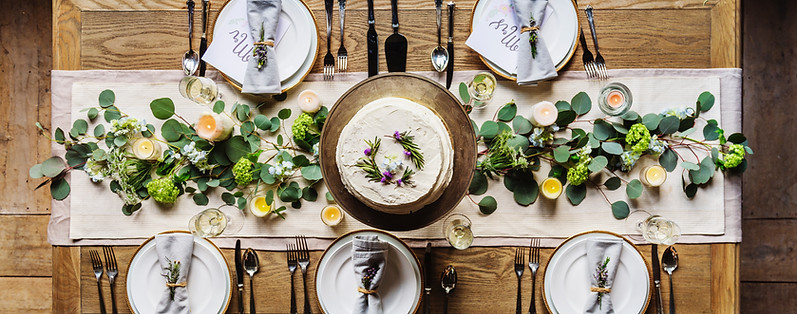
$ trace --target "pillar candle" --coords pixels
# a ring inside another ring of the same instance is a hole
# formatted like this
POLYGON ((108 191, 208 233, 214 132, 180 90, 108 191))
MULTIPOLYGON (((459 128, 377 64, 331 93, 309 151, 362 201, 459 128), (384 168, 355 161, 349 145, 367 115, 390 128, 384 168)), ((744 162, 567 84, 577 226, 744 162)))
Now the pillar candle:
POLYGON ((298 104, 300 108, 303 112, 310 113, 314 113, 318 111, 322 107, 322 102, 319 96, 315 91, 311 90, 304 90, 299 94, 297 98, 298 104))
POLYGON ((543 127, 551 125, 556 122, 558 115, 558 110, 554 104, 547 101, 543 101, 536 104, 532 107, 532 113, 530 121, 537 127, 543 127))
POLYGON ((196 131, 198 136, 209 141, 222 141, 227 139, 231 136, 233 129, 233 122, 229 117, 213 113, 208 112, 202 114, 199 118, 195 126, 196 131))
POLYGON ((148 138, 142 137, 137 140, 133 143, 131 148, 136 158, 143 160, 155 160, 159 157, 160 151, 160 147, 158 143, 148 138))

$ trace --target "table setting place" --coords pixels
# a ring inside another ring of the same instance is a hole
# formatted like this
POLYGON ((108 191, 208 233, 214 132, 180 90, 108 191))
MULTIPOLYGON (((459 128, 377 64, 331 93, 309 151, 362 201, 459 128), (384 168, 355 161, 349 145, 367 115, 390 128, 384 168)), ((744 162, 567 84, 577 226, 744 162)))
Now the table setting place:
POLYGON ((437 313, 470 312, 457 305, 484 292, 490 296, 473 302, 516 301, 516 313, 646 313, 649 307, 672 313, 688 277, 677 275, 700 265, 686 253, 680 269, 677 250, 695 244, 741 242, 741 175, 754 151, 741 131, 741 71, 737 69, 609 69, 598 47, 598 30, 609 22, 595 2, 582 8, 572 0, 476 0, 471 9, 437 0, 422 4, 434 9, 435 22, 424 26, 398 20, 418 21, 395 0, 366 0, 367 25, 345 28, 346 1, 323 0, 323 23, 305 0, 226 0, 219 9, 202 0, 199 47, 194 46, 195 1, 186 1, 189 46, 180 57, 181 71, 53 71, 52 130, 36 125, 52 143, 53 156, 30 168, 30 176, 50 190, 54 205, 47 235, 53 245, 86 246, 80 275, 98 287, 98 312, 169 313, 437 313), (454 68, 472 50, 486 70, 454 68), (507 290, 489 291, 480 272, 501 274, 491 278, 507 290), (583 70, 564 71, 581 46, 583 70), (580 16, 588 21, 593 46, 588 48, 580 16), (469 261, 482 247, 489 258, 484 264, 469 261), (349 72, 349 65, 367 65, 367 72, 349 72), (392 33, 378 35, 376 25, 389 25, 392 33), (426 72, 410 72, 422 58, 426 72), (468 27, 467 37, 454 35, 461 25, 468 27), (670 279, 662 298, 662 272, 670 279), (337 16, 340 30, 333 30, 333 16, 337 16), (417 42, 430 41, 421 52, 417 42))

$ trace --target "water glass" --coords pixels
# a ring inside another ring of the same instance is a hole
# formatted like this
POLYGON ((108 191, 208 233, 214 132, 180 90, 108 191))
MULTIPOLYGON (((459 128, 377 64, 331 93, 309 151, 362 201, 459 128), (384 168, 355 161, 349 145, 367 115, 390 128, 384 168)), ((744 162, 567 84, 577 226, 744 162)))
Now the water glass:
POLYGON ((473 235, 471 229, 471 222, 469 218, 462 214, 453 214, 445 218, 443 228, 444 235, 448 242, 456 249, 463 250, 469 247, 473 241, 473 235))
POLYGON ((189 222, 189 229, 192 234, 201 237, 214 237, 222 234, 229 235, 237 233, 243 225, 243 215, 242 210, 225 208, 226 204, 218 208, 209 208, 202 211, 192 217, 189 222))
POLYGON ((213 103, 219 96, 217 84, 212 80, 206 77, 186 76, 179 82, 179 90, 182 96, 197 103, 207 105, 213 103))
POLYGON ((474 108, 482 108, 492 99, 495 91, 496 83, 495 77, 490 72, 482 72, 475 75, 468 83, 468 91, 472 99, 471 103, 474 108))
POLYGON ((636 232, 641 232, 644 239, 651 243, 666 245, 672 245, 680 239, 681 233, 680 227, 673 221, 659 215, 654 215, 644 211, 634 211, 628 218, 632 222, 636 232))

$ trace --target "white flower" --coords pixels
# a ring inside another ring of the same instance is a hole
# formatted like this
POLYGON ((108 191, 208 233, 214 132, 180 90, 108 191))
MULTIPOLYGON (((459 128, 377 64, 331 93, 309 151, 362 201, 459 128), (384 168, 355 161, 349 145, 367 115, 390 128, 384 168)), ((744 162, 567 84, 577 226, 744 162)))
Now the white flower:
POLYGON ((282 163, 282 167, 283 167, 288 170, 294 169, 293 168, 294 164, 292 162, 288 161, 283 161, 282 163))

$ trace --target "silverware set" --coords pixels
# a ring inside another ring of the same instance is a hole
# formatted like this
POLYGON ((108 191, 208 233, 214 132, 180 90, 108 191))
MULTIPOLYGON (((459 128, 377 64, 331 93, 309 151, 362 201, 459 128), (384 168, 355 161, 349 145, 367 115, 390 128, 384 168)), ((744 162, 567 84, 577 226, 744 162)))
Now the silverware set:
MULTIPOLYGON (((112 313, 118 313, 116 305, 114 290, 114 285, 115 279, 118 274, 118 269, 114 251, 111 247, 105 246, 107 247, 103 247, 103 251, 105 259, 105 272, 108 276, 111 295, 112 309, 112 313)), ((104 271, 102 259, 98 251, 93 249, 89 251, 90 257, 94 274, 97 280, 100 308, 101 313, 107 313, 104 302, 101 285, 101 279, 104 271)))
MULTIPOLYGON (((532 273, 532 285, 531 300, 528 312, 530 314, 537 314, 535 299, 536 281, 536 274, 540 264, 540 238, 532 238, 528 250, 528 267, 532 273)), ((522 313, 521 280, 524 270, 526 266, 525 261, 525 248, 517 248, 515 252, 514 263, 514 271, 518 278, 516 312, 518 314, 522 313)))
POLYGON ((243 252, 240 245, 240 240, 237 239, 235 249, 235 257, 236 277, 238 292, 238 305, 239 313, 244 313, 243 299, 244 277, 244 272, 249 275, 250 287, 250 313, 256 313, 253 279, 254 275, 259 271, 259 259, 255 250, 248 248, 243 252))
POLYGON ((586 72, 589 78, 608 79, 608 75, 604 58, 600 54, 594 22, 593 9, 589 4, 585 10, 588 20, 595 50, 597 56, 593 57, 592 53, 588 50, 583 30, 581 30, 580 37, 580 42, 584 50, 582 58, 586 72))
POLYGON ((291 314, 298 313, 297 309, 293 276, 297 268, 301 270, 303 279, 304 295, 304 313, 307 314, 311 313, 311 310, 308 295, 306 274, 310 264, 309 251, 305 236, 296 236, 296 244, 287 244, 287 262, 291 277, 291 314))

